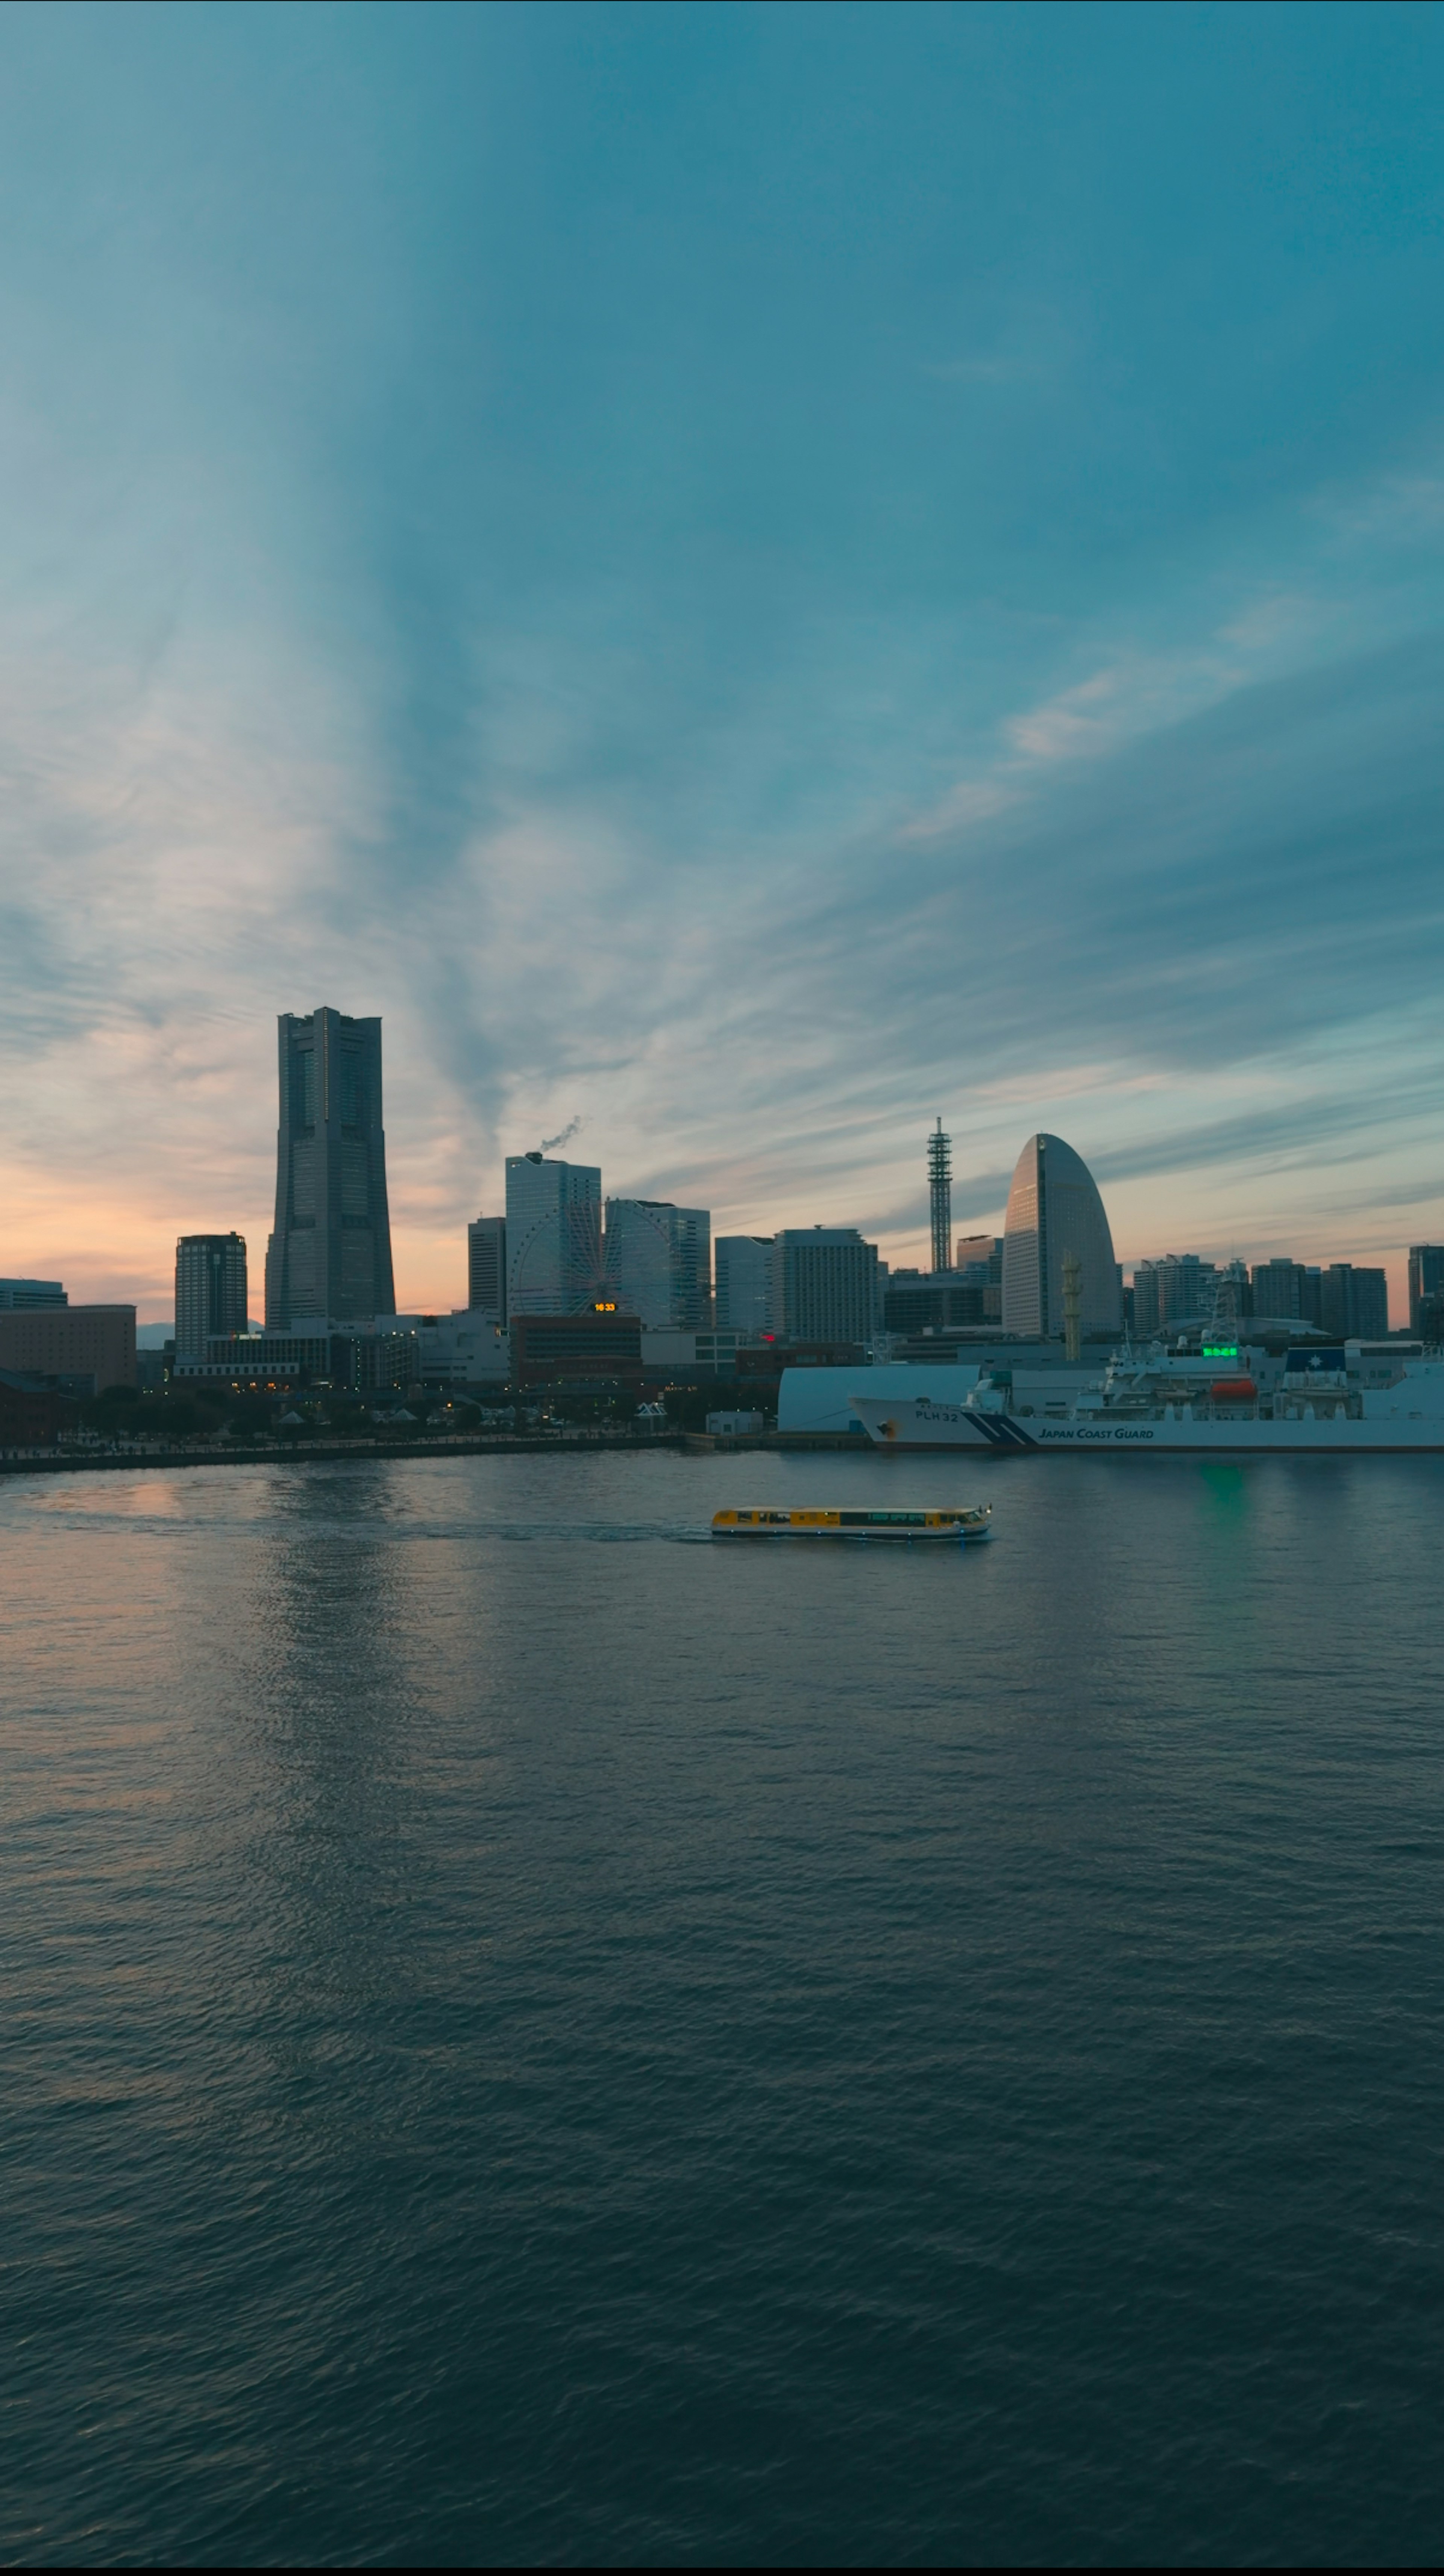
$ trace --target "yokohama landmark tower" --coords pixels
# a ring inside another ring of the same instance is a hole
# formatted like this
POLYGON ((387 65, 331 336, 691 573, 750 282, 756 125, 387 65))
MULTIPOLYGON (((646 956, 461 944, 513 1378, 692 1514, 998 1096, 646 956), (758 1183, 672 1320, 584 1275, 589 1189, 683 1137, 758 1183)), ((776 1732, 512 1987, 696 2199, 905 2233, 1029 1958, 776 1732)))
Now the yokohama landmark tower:
POLYGON ((275 1221, 266 1260, 266 1323, 268 1330, 292 1330, 300 1319, 353 1323, 395 1311, 382 1118, 381 1020, 350 1018, 333 1009, 319 1008, 307 1016, 281 1015, 278 1022, 280 1107, 275 1221))

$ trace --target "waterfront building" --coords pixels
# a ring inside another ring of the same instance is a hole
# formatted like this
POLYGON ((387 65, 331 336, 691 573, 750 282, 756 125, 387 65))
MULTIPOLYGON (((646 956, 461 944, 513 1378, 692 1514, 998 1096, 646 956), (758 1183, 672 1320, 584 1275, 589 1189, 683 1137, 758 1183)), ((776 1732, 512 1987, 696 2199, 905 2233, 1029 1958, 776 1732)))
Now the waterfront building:
POLYGON ((495 1316, 504 1327, 507 1317, 506 1222, 503 1216, 481 1216, 467 1226, 468 1270, 468 1305, 471 1310, 495 1316))
POLYGON ((53 1381, 38 1374, 0 1369, 0 1448, 53 1446, 68 1412, 66 1393, 53 1381))
POLYGON ((710 1212, 646 1200, 612 1198, 605 1201, 604 1273, 607 1297, 615 1298, 619 1311, 638 1316, 646 1330, 697 1330, 711 1322, 711 1257, 710 1212))
POLYGON ((288 1331, 296 1321, 365 1320, 395 1308, 382 1115, 381 1021, 378 1017, 356 1019, 324 1006, 305 1016, 281 1014, 278 1023, 280 1108, 275 1219, 266 1260, 266 1329, 288 1331))
POLYGON ((734 1377, 738 1372, 739 1354, 746 1337, 734 1331, 716 1329, 694 1332, 675 1330, 649 1331, 644 1328, 641 1337, 641 1354, 645 1375, 649 1378, 700 1380, 709 1377, 734 1377))
POLYGON ((579 1312, 603 1293, 601 1169, 548 1159, 539 1151, 506 1158, 507 1321, 526 1316, 565 1315, 579 1312))
POLYGON ((334 1337, 325 1331, 282 1332, 269 1329, 257 1335, 246 1331, 208 1338, 197 1355, 183 1361, 177 1356, 172 1383, 205 1385, 220 1393, 279 1394, 315 1383, 345 1382, 345 1369, 334 1367, 337 1343, 345 1350, 348 1337, 334 1337))
MULTIPOLYGON (((482 1310, 462 1309, 443 1315, 398 1315, 377 1318, 374 1339, 379 1344, 409 1342, 412 1358, 408 1379, 430 1386, 458 1388, 496 1386, 507 1381, 510 1365, 509 1341, 499 1318, 482 1310)), ((393 1382, 390 1376, 367 1377, 371 1362, 361 1345, 367 1337, 359 1337, 350 1364, 354 1384, 393 1382)))
POLYGON ((26 1279, 0 1279, 0 1312, 32 1311, 62 1308, 68 1305, 67 1293, 61 1283, 26 1279))
POLYGON ((1444 1246, 1416 1245, 1409 1248, 1408 1264, 1409 1330, 1416 1335, 1424 1330, 1424 1310, 1427 1304, 1432 1312, 1444 1291, 1444 1246))
POLYGON ((587 1312, 514 1315, 510 1334, 513 1382, 520 1389, 566 1381, 595 1387, 636 1386, 644 1376, 640 1319, 609 1310, 604 1300, 587 1312))
POLYGON ((223 1235, 193 1235, 180 1238, 176 1248, 175 1287, 175 1353, 179 1363, 201 1358, 208 1338, 246 1332, 248 1317, 247 1247, 245 1241, 236 1231, 223 1235))
POLYGON ((1108 1220, 1098 1191, 1086 1164, 1064 1140, 1040 1133, 1027 1141, 1015 1167, 1006 1211, 1002 1276, 1002 1321, 1005 1332, 1048 1338, 1062 1330, 1064 1321, 1064 1262, 1072 1255, 1079 1264, 1079 1326, 1084 1335, 1117 1335, 1122 1328, 1119 1277, 1108 1220))
POLYGON ((824 1227, 785 1229, 774 1237, 772 1304, 774 1327, 788 1341, 869 1343, 880 1325, 881 1279, 876 1246, 865 1242, 857 1229, 824 1227))
POLYGON ((52 1377, 65 1381, 65 1391, 76 1395, 101 1394, 109 1387, 136 1385, 136 1311, 133 1305, 66 1306, 59 1308, 0 1311, 0 1369, 52 1377))
POLYGON ((773 1237, 731 1236, 718 1238, 715 1245, 715 1319, 718 1330, 728 1329, 744 1335, 760 1335, 773 1329, 772 1300, 772 1272, 774 1241, 773 1237))

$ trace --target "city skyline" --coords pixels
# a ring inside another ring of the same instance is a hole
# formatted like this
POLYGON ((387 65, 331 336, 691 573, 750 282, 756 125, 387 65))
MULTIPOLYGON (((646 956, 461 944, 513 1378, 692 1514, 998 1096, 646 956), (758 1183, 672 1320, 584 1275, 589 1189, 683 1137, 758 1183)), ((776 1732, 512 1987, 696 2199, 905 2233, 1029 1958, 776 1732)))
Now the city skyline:
POLYGON ((0 1024, 4 1265, 163 1313, 177 1234, 237 1227, 261 1257, 272 1199, 269 1024, 320 992, 388 1025, 391 1219, 406 1302, 453 1302, 465 1221, 501 1199, 504 1157, 566 1128, 629 1196, 709 1206, 717 1232, 854 1224, 895 1264, 929 1257, 919 1136, 940 1113, 953 1140, 955 1226, 999 1224, 1020 1139, 1062 1133, 1096 1174, 1125 1263, 1161 1249, 1385 1263, 1400 1303, 1408 1242, 1441 1235, 1437 700, 1444 587, 1444 459, 1428 311, 1444 265, 1433 99, 1444 51, 1437 12, 1022 12, 736 13, 90 11, 9 13, 0 210, 8 241, 5 422, 0 1024), (1240 145, 1241 100, 1268 148, 1240 145))
MULTIPOLYGON (((1147 1248, 1117 1253, 1120 1268, 1129 1275, 1137 1264, 1190 1255, 1223 1265, 1241 1260, 1250 1265, 1276 1258, 1315 1264, 1362 1259, 1360 1253, 1323 1227, 1317 1249, 1297 1227, 1288 1240, 1243 1238, 1237 1230, 1226 1246, 1194 1239, 1165 1244, 1161 1238, 1150 1240, 1147 1248)), ((92 1277, 111 1278, 117 1275, 76 1260, 64 1275, 75 1303, 106 1303, 119 1296, 135 1304, 140 1328, 172 1317, 174 1306, 175 1244, 183 1235, 199 1235, 201 1228, 183 1223, 171 1241, 168 1284, 152 1289, 148 1298, 129 1289, 92 1287, 92 1277)), ((932 1246, 928 1207, 927 1158, 933 1139, 922 1130, 914 1139, 914 1160, 923 1176, 919 1196, 922 1202, 922 1221, 907 1235, 862 1220, 855 1228, 895 1270, 915 1267, 926 1273, 931 1267, 932 1246)), ((461 1221, 458 1238, 450 1229, 433 1242, 433 1255, 457 1274, 433 1293, 397 1297, 396 1312, 454 1311, 467 1302, 468 1232, 479 1214, 475 1205, 461 1221)), ((1391 1308, 1408 1311, 1409 1244, 1376 1260, 1387 1273, 1391 1308)), ((716 1209, 710 1211, 712 1240, 723 1234, 751 1235, 778 1234, 786 1230, 787 1219, 776 1219, 771 1225, 733 1226, 718 1222, 716 1209)), ((1010 1189, 1017 1177, 1011 1168, 995 1212, 984 1211, 984 1228, 1002 1237, 1010 1189)), ((965 1218, 955 1218, 953 1232, 960 1235, 964 1219, 970 1228, 977 1226, 976 1198, 964 1176, 956 1196, 965 1218)), ((631 1206, 644 1204, 644 1193, 615 1191, 606 1186, 606 1198, 631 1206)), ((272 1229, 237 1226, 233 1230, 244 1241, 267 1240, 272 1229)), ((504 1176, 497 1190, 482 1195, 483 1212, 488 1194, 497 1202, 496 1215, 504 1213, 507 1185, 504 1176)), ((360 1015, 336 1014, 334 1006, 325 1006, 327 1017, 344 1018, 346 1025, 362 1026, 360 1015)), ((598 1242, 592 1261, 599 1264, 602 1203, 599 1187, 596 1210, 598 1242)), ((282 1014, 282 1028, 307 1021, 310 1014, 282 1014)), ((830 1226, 831 1218, 800 1217, 799 1226, 830 1226)), ((373 1042, 379 1050, 379 1016, 366 1018, 365 1026, 378 1032, 373 1042)), ((539 1162, 538 1148, 507 1159, 539 1162)), ((273 1196, 276 1188, 276 1146, 270 1154, 273 1196)), ((1081 1156, 1091 1175, 1096 1173, 1097 1158, 1087 1154, 1081 1156)), ((1112 1194, 1104 1193, 1104 1203, 1111 1226, 1112 1194)), ((677 1204, 648 1193, 652 1205, 677 1204)), ((604 1167, 595 1167, 601 1186, 605 1186, 604 1167)), ((18 1274, 23 1265, 12 1261, 9 1268, 18 1274)), ((836 1224, 848 1226, 852 1221, 838 1217, 836 1224)), ((583 1124, 577 1121, 568 1144, 583 1124)), ((51 1271, 64 1267, 52 1258, 51 1271)), ((233 1231, 217 1224, 214 1232, 233 1231)))

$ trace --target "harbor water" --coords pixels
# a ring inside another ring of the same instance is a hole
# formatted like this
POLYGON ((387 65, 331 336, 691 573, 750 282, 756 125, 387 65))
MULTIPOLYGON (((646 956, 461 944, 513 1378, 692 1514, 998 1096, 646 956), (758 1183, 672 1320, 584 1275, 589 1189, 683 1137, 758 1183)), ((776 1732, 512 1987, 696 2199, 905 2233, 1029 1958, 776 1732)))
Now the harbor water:
POLYGON ((667 1450, 101 1474, 0 1481, 4 2085, 0 2547, 11 2562, 1430 2562, 1444 2527, 1437 2398, 1444 2366, 1444 1775, 1439 1557, 1444 1461, 688 1457, 667 1450), (710 1544, 719 1506, 992 1502, 993 1544, 974 1550, 710 1544))

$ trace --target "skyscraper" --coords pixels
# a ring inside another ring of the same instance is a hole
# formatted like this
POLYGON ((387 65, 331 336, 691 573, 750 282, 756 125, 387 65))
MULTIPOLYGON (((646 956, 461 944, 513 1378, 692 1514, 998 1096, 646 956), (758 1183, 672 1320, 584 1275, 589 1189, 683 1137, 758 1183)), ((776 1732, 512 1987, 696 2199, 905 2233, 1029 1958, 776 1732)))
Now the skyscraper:
POLYGON ((223 1235, 195 1235, 179 1238, 176 1251, 175 1290, 175 1338, 177 1362, 199 1362, 205 1358, 207 1338, 246 1332, 248 1319, 247 1249, 244 1238, 233 1232, 223 1235))
POLYGON ((507 1316, 506 1222, 504 1217, 480 1216, 468 1226, 468 1308, 496 1316, 505 1324, 507 1316))
POLYGON ((353 1322, 395 1312, 382 1116, 381 1020, 350 1018, 328 1007, 307 1016, 282 1014, 278 1021, 280 1105, 275 1222, 266 1261, 266 1329, 288 1331, 299 1318, 353 1322))
POLYGON ((1287 1256, 1276 1256, 1265 1262, 1254 1264, 1252 1272, 1253 1310, 1256 1317, 1284 1321, 1301 1318, 1305 1275, 1304 1267, 1287 1256))
POLYGON ((607 1297, 615 1296, 620 1311, 637 1315, 649 1329, 702 1329, 711 1323, 711 1257, 710 1212, 643 1200, 609 1199, 605 1202, 605 1276, 607 1297))
POLYGON ((1107 1216, 1092 1176, 1075 1150, 1054 1135, 1038 1134, 1026 1143, 1015 1168, 1006 1211, 1002 1287, 1002 1322, 1005 1332, 1049 1337, 1061 1331, 1064 1323, 1064 1257, 1071 1252, 1079 1261, 1079 1324, 1082 1335, 1121 1332, 1121 1288, 1107 1216))
POLYGON ((1381 1268, 1360 1268, 1348 1263, 1333 1263, 1322 1274, 1321 1327, 1332 1340, 1341 1341, 1351 1337, 1382 1340, 1388 1332, 1387 1273, 1381 1268))
POLYGON ((527 1315, 576 1313, 603 1293, 600 1169, 547 1160, 540 1151, 506 1158, 507 1320, 527 1315))
POLYGON ((786 1339, 869 1343, 880 1320, 881 1297, 877 1248, 853 1229, 818 1227, 782 1230, 774 1237, 772 1307, 774 1328, 786 1339))
POLYGON ((718 1237, 714 1247, 717 1329, 754 1335, 772 1329, 772 1275, 773 1237, 718 1237))

